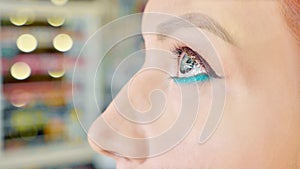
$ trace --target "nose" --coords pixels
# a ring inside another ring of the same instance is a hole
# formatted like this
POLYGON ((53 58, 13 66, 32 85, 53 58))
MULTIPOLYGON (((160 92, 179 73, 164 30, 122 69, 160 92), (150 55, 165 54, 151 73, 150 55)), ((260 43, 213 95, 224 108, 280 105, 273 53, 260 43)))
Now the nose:
MULTIPOLYGON (((125 119, 124 118, 119 111, 121 111, 116 104, 116 98, 113 101, 102 115, 95 120, 89 130, 88 135, 88 139, 91 146, 95 151, 99 153, 113 158, 117 160, 121 158, 129 159, 134 157, 141 161, 142 158, 135 157, 134 154, 142 154, 146 155, 148 146, 144 142, 144 144, 135 143, 134 140, 130 141, 130 139, 146 138, 145 133, 140 125, 125 119)), ((126 93, 123 90, 117 97, 121 97, 121 95, 126 93)), ((121 107, 124 108, 124 106, 121 107)))
POLYGON ((130 141, 131 137, 133 139, 144 138, 145 134, 143 131, 142 127, 127 120, 119 113, 115 105, 114 100, 103 114, 94 121, 90 128, 88 132, 88 137, 89 143, 93 149, 97 152, 110 157, 117 159, 123 157, 128 159, 134 157, 133 154, 146 154, 147 150, 147 145, 143 144, 138 144, 133 141, 130 141), (142 151, 140 152, 133 152, 135 151, 142 151))
POLYGON ((88 141, 92 148, 97 152, 119 160, 120 158, 128 160, 133 160, 139 162, 143 162, 146 158, 149 152, 149 146, 145 138, 147 137, 147 130, 143 124, 137 122, 139 119, 132 120, 132 116, 130 119, 126 118, 127 114, 132 114, 132 110, 139 112, 142 114, 147 112, 152 106, 149 96, 153 90, 157 88, 158 77, 162 77, 150 71, 138 73, 125 85, 116 97, 101 116, 96 119, 91 126, 88 132, 88 141), (152 83, 148 83, 151 78, 152 83))

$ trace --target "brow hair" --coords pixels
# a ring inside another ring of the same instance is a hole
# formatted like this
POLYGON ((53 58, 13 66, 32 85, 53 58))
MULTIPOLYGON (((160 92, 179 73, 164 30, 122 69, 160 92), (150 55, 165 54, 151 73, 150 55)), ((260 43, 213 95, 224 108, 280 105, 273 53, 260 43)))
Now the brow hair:
POLYGON ((300 1, 298 0, 281 0, 280 3, 281 10, 285 18, 286 22, 294 36, 300 45, 300 1))
POLYGON ((173 18, 169 20, 158 25, 157 30, 157 31, 162 34, 159 36, 159 39, 163 40, 166 34, 168 34, 173 32, 181 28, 197 27, 208 31, 219 37, 225 41, 232 44, 235 44, 234 40, 224 27, 223 27, 217 22, 210 17, 204 14, 200 13, 188 13, 183 15, 182 15, 177 18, 173 18))

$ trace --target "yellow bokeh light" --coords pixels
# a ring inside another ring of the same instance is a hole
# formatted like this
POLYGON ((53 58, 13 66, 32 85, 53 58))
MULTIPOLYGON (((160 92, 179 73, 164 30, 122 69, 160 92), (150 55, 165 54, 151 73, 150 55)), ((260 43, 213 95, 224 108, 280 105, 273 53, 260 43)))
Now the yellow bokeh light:
POLYGON ((16 13, 10 16, 9 19, 11 23, 17 26, 28 25, 33 23, 35 18, 35 15, 33 11, 26 9, 22 9, 17 11, 16 12, 16 13))
POLYGON ((60 6, 64 5, 69 1, 67 0, 51 0, 51 2, 55 5, 60 6))
POLYGON ((56 50, 63 52, 65 52, 71 49, 73 45, 73 41, 71 37, 69 35, 65 34, 60 34, 56 36, 53 41, 53 45, 56 50))
POLYGON ((51 77, 55 78, 59 78, 63 76, 65 74, 65 70, 63 69, 61 70, 50 71, 49 69, 48 73, 51 77))
POLYGON ((26 106, 27 103, 25 102, 16 102, 15 101, 11 102, 12 105, 19 108, 26 106))
POLYGON ((27 16, 16 14, 18 15, 10 16, 9 18, 11 23, 17 26, 21 26, 25 24, 28 20, 28 17, 27 16))
POLYGON ((17 45, 18 49, 22 51, 27 53, 31 52, 37 48, 38 43, 36 39, 33 35, 29 34, 24 34, 20 36, 17 40, 17 45))
POLYGON ((16 79, 21 80, 23 80, 29 77, 31 73, 31 69, 28 64, 27 64, 23 62, 17 62, 13 64, 10 70, 11 75, 16 79))
POLYGON ((63 25, 65 21, 65 18, 61 17, 50 17, 48 18, 47 19, 48 23, 52 26, 57 27, 63 25))
POLYGON ((31 100, 31 96, 28 92, 20 90, 15 90, 17 91, 13 91, 11 94, 11 99, 10 101, 13 106, 18 107, 23 107, 27 105, 30 101, 31 100))

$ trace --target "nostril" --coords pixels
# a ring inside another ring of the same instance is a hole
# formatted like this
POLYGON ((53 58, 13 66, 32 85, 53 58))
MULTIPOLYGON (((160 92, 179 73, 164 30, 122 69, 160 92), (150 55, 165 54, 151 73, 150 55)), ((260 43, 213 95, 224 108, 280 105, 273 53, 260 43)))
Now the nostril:
POLYGON ((104 148, 100 146, 96 139, 98 138, 95 136, 99 135, 97 134, 101 128, 97 128, 99 127, 96 123, 97 119, 92 125, 89 130, 87 135, 88 139, 88 142, 91 148, 96 152, 113 158, 113 153, 109 151, 104 149, 104 148))
MULTIPOLYGON (((132 161, 142 163, 149 154, 149 142, 147 138, 147 134, 145 126, 129 121, 120 114, 119 110, 123 111, 127 111, 129 109, 125 106, 121 109, 117 109, 115 105, 116 97, 113 102, 108 106, 104 113, 95 120, 90 127, 88 134, 88 141, 93 150, 97 152, 115 159, 128 161, 128 157, 132 161)), ((125 93, 121 91, 117 97, 121 97, 119 95, 125 93)))
POLYGON ((128 162, 130 161, 134 162, 133 161, 139 164, 141 164, 145 162, 146 158, 129 159, 129 158, 121 156, 121 155, 115 152, 103 149, 95 142, 92 138, 88 137, 88 142, 92 149, 96 152, 106 156, 112 158, 117 161, 120 161, 122 158, 123 162, 124 160, 128 162))
POLYGON ((88 140, 88 142, 92 149, 96 152, 101 154, 115 159, 115 153, 112 152, 107 150, 102 149, 94 140, 93 142, 93 139, 89 137, 88 140))
MULTIPOLYGON (((140 164, 144 162, 146 160, 145 155, 148 151, 148 147, 145 142, 141 144, 134 141, 138 139, 131 139, 111 129, 106 122, 106 121, 103 120, 103 116, 101 116, 93 123, 89 130, 87 135, 88 137, 88 141, 92 149, 96 152, 114 159, 114 160, 119 161, 132 162, 140 164), (136 154, 143 154, 143 157, 139 158, 136 158, 136 154), (135 158, 127 158, 129 157, 133 157, 134 156, 135 158)), ((128 130, 129 129, 133 129, 130 127, 126 126, 128 130)), ((121 126, 125 127, 124 125, 121 126)))

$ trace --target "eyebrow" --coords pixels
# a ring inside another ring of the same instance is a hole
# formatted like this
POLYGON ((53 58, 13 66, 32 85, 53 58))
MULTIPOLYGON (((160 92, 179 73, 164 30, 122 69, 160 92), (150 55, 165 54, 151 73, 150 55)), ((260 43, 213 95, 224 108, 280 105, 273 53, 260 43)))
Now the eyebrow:
POLYGON ((171 19, 158 25, 157 30, 160 34, 157 39, 163 40, 166 35, 171 33, 181 28, 197 27, 208 31, 219 37, 225 41, 231 44, 235 44, 235 43, 231 35, 227 32, 225 28, 224 28, 217 22, 210 17, 204 14, 200 13, 188 13, 175 18, 171 19))

